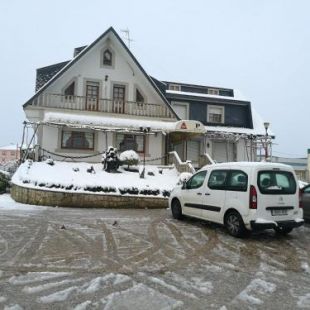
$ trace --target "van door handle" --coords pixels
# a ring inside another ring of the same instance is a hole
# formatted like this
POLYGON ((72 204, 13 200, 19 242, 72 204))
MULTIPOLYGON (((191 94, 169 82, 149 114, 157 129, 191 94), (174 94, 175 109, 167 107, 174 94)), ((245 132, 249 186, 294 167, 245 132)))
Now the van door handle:
POLYGON ((210 195, 210 193, 205 193, 205 195, 210 195))
POLYGON ((202 195, 202 193, 197 193, 197 195, 202 195))

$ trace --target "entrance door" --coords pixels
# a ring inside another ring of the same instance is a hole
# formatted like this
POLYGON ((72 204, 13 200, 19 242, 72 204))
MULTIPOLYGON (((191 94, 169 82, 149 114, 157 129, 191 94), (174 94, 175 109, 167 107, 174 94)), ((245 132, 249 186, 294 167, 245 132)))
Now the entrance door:
POLYGON ((200 146, 200 142, 198 141, 192 140, 188 140, 187 143, 186 148, 187 146, 187 150, 186 154, 187 156, 186 160, 190 160, 192 163, 194 167, 198 167, 199 163, 200 146))
POLYGON ((125 86, 123 85, 114 85, 113 88, 113 113, 124 113, 125 95, 125 86))
POLYGON ((92 82, 88 81, 86 85, 86 110, 95 111, 99 110, 98 109, 99 91, 99 83, 97 82, 92 82))

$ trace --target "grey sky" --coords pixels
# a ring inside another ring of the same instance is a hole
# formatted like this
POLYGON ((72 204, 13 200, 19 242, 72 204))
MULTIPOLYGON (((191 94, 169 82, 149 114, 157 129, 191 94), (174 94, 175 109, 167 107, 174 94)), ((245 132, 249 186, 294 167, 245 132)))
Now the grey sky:
POLYGON ((34 94, 36 68, 71 59, 74 47, 89 44, 112 25, 121 36, 120 29, 129 28, 133 40, 131 50, 148 73, 159 79, 226 87, 239 89, 252 103, 261 116, 267 121, 271 122, 272 129, 276 136, 274 155, 306 156, 306 150, 310 145, 306 134, 309 128, 310 50, 310 0, 220 0, 214 1, 206 0, 178 1, 159 0, 155 1, 129 0, 108 1, 100 0, 85 1, 79 0, 55 0, 51 1, 33 0, 0 0, 0 37, 1 41, 0 62, 1 71, 0 80, 1 96, 0 103, 1 107, 0 118, 1 125, 0 138, 0 145, 21 142, 23 114, 22 104, 34 94))

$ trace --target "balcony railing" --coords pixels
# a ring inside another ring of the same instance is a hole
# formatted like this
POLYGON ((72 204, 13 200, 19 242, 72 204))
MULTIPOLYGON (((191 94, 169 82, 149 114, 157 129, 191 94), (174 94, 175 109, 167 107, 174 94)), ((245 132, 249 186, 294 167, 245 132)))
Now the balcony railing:
POLYGON ((94 97, 74 96, 63 95, 57 94, 42 94, 32 101, 32 105, 34 106, 55 108, 62 109, 66 109, 84 111, 93 111, 109 113, 123 114, 137 116, 141 116, 163 118, 174 118, 174 116, 170 110, 163 104, 143 103, 129 101, 106 99, 102 99, 94 97))

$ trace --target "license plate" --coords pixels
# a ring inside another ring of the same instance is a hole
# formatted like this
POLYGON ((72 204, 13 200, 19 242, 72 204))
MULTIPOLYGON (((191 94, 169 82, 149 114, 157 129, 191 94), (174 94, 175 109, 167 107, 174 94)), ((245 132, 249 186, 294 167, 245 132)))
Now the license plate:
POLYGON ((285 209, 275 209, 271 210, 271 212, 272 216, 276 216, 287 215, 287 210, 285 209))

